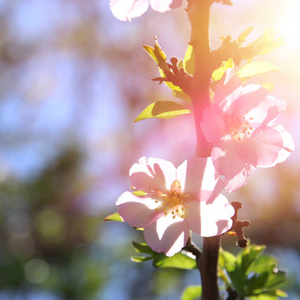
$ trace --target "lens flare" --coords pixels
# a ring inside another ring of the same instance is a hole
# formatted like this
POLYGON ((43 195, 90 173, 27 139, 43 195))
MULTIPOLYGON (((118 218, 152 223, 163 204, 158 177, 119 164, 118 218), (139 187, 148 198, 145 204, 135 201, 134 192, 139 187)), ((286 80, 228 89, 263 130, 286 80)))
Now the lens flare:
POLYGON ((283 10, 280 23, 280 32, 283 36, 285 40, 286 45, 289 46, 295 47, 296 49, 300 49, 300 1, 296 0, 294 1, 288 1, 286 4, 286 8, 283 10))

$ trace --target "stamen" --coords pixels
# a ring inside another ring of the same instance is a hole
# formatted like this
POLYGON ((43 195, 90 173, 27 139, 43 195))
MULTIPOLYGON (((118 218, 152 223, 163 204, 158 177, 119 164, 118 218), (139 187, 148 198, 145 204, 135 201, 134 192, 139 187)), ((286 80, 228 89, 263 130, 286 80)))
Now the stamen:
POLYGON ((227 127, 229 132, 233 138, 237 141, 242 141, 244 137, 248 137, 253 129, 253 127, 248 125, 250 125, 250 121, 254 119, 251 116, 250 118, 246 116, 248 112, 247 111, 245 115, 240 114, 239 110, 235 109, 234 109, 232 114, 227 120, 227 127))
POLYGON ((190 196, 187 194, 183 194, 182 192, 182 188, 181 184, 179 180, 174 180, 171 185, 170 191, 166 193, 167 194, 157 191, 156 192, 156 197, 160 197, 160 200, 155 200, 155 203, 159 203, 159 206, 154 210, 157 210, 162 209, 165 216, 171 213, 173 219, 177 216, 183 218, 185 217, 185 208, 187 208, 186 199, 190 196))

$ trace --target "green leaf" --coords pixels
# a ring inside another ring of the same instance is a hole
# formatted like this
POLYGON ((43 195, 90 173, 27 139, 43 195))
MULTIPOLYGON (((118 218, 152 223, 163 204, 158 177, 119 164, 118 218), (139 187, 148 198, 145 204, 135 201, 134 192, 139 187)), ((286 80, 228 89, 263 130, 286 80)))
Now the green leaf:
POLYGON ((264 74, 272 72, 281 70, 280 68, 271 63, 267 62, 258 61, 254 61, 247 64, 237 72, 237 74, 242 81, 246 81, 250 79, 251 78, 264 74))
POLYGON ((249 297, 249 299, 254 300, 277 300, 279 299, 275 296, 273 295, 263 294, 265 295, 261 295, 253 296, 249 297))
POLYGON ((244 274, 240 268, 236 266, 236 268, 235 269, 231 271, 227 271, 229 277, 235 289, 238 293, 239 295, 244 296, 245 294, 245 287, 247 279, 246 275, 244 274))
POLYGON ((189 96, 184 92, 183 91, 182 89, 173 89, 172 93, 174 97, 175 97, 179 98, 188 102, 191 102, 191 100, 189 96))
POLYGON ((276 258, 270 255, 262 254, 266 247, 263 244, 262 246, 250 245, 240 252, 236 257, 230 253, 221 249, 219 259, 219 271, 218 273, 220 277, 225 283, 227 287, 231 287, 236 290, 240 297, 250 297, 250 299, 271 300, 277 300, 277 297, 284 297, 287 295, 282 291, 275 288, 286 280, 286 273, 277 269, 277 265, 278 263, 276 258), (227 274, 230 280, 229 282, 225 276, 227 274))
POLYGON ((153 257, 151 256, 146 257, 144 256, 131 256, 131 260, 134 262, 140 263, 143 262, 148 261, 153 259, 153 257))
POLYGON ((191 75, 195 74, 194 73, 195 62, 193 48, 191 45, 189 45, 185 54, 185 56, 183 62, 183 67, 186 72, 191 75))
POLYGON ((288 294, 283 291, 279 289, 275 289, 274 291, 276 296, 286 298, 284 297, 288 297, 288 294))
POLYGON ((175 102, 171 101, 160 101, 151 104, 146 108, 143 111, 135 120, 135 122, 142 120, 151 118, 155 118, 166 119, 176 117, 182 115, 191 113, 190 109, 186 109, 181 105, 175 102))
POLYGON ((285 298, 289 296, 283 291, 279 289, 274 289, 276 290, 266 291, 262 292, 261 294, 249 297, 250 299, 257 300, 278 300, 278 296, 279 297, 285 298))
POLYGON ((248 272, 253 272, 260 273, 266 271, 268 272, 268 279, 264 287, 269 289, 277 286, 285 282, 287 276, 286 272, 277 269, 277 267, 278 263, 276 258, 272 256, 268 255, 261 255, 251 267, 248 272))
POLYGON ((261 272, 263 273, 253 274, 249 279, 248 277, 245 294, 247 295, 251 295, 255 294, 255 291, 259 289, 263 290, 262 289, 264 288, 269 276, 268 272, 261 272))
POLYGON ((239 35, 239 36, 237 40, 238 44, 241 45, 246 41, 246 39, 251 32, 252 32, 254 28, 255 27, 251 26, 247 28, 239 35))
POLYGON ((277 286, 285 282, 287 278, 287 276, 286 272, 278 270, 276 272, 272 271, 274 272, 270 275, 269 276, 268 280, 265 286, 265 287, 270 288, 277 286))
POLYGON ((161 62, 166 61, 166 55, 162 50, 157 41, 157 39, 154 46, 155 47, 147 46, 149 45, 144 45, 143 47, 153 60, 159 64, 161 62))
POLYGON ((264 245, 258 246, 251 246, 253 245, 250 246, 245 248, 245 250, 238 255, 237 260, 238 264, 240 264, 241 269, 243 273, 246 273, 249 267, 254 263, 261 253, 262 252, 264 251, 266 247, 264 245))
POLYGON ((182 253, 178 253, 174 255, 171 257, 166 256, 164 253, 160 253, 154 258, 153 262, 153 266, 156 268, 167 268, 188 269, 193 269, 197 267, 195 259, 192 258, 182 253))
POLYGON ((152 256, 156 254, 156 252, 151 249, 146 243, 138 243, 134 241, 132 243, 134 247, 136 252, 141 253, 143 253, 147 254, 152 255, 152 256))
POLYGON ((255 55, 260 55, 265 54, 283 45, 284 45, 284 38, 281 36, 277 37, 277 34, 272 27, 268 27, 267 29, 266 27, 264 34, 257 39, 251 43, 247 45, 247 48, 251 48, 254 51, 255 55))
POLYGON ((152 59, 158 63, 158 61, 155 56, 154 53, 154 48, 148 45, 144 45, 143 47, 145 51, 149 54, 152 59))
POLYGON ((166 74, 166 73, 170 72, 170 69, 167 64, 166 59, 166 55, 162 50, 156 39, 156 42, 154 46, 155 47, 153 47, 146 45, 142 46, 151 57, 158 65, 161 70, 166 74))
POLYGON ((121 216, 120 216, 118 212, 116 212, 112 214, 107 216, 107 217, 104 218, 104 221, 111 221, 124 222, 124 221, 121 216))
MULTIPOLYGON (((142 46, 151 57, 158 65, 160 76, 161 77, 153 79, 161 82, 163 81, 172 91, 174 96, 182 99, 186 101, 191 102, 190 97, 184 92, 182 88, 178 86, 171 82, 176 76, 174 72, 170 66, 167 62, 167 58, 165 53, 162 50, 156 39, 154 47, 146 45, 142 46), (169 80, 159 80, 162 78, 167 78, 171 80, 169 80)), ((192 46, 189 46, 187 51, 185 57, 184 61, 180 60, 177 65, 178 69, 183 68, 187 72, 193 72, 194 60, 192 50, 192 46)))
POLYGON ((274 84, 272 82, 268 81, 260 84, 263 88, 264 88, 270 92, 274 89, 274 84))
POLYGON ((219 265, 221 268, 225 268, 229 265, 234 265, 236 261, 236 257, 234 255, 227 251, 225 251, 222 249, 220 250, 219 261, 219 265))
POLYGON ((200 286, 188 286, 184 291, 182 295, 181 296, 181 300, 192 300, 199 299, 201 297, 202 291, 202 287, 200 286))
POLYGON ((214 70, 212 74, 212 78, 214 82, 219 81, 221 79, 228 68, 233 68, 234 66, 234 64, 232 58, 231 58, 226 61, 223 61, 221 65, 222 66, 215 70, 214 70))
POLYGON ((272 256, 264 254, 261 254, 249 270, 249 272, 253 272, 258 273, 268 270, 269 272, 273 272, 273 270, 277 265, 277 260, 272 256))

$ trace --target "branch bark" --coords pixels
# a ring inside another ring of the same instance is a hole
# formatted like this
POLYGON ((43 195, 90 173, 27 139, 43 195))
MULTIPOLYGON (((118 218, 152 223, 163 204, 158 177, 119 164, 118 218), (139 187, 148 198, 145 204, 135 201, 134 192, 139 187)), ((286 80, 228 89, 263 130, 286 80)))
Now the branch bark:
POLYGON ((209 91, 209 86, 212 73, 214 69, 212 61, 212 57, 209 42, 209 27, 210 7, 214 0, 189 0, 187 9, 188 15, 191 25, 191 36, 190 43, 193 47, 195 62, 195 67, 194 76, 191 81, 190 92, 190 96, 192 101, 197 138, 196 156, 205 157, 210 156, 211 150, 211 146, 204 137, 200 127, 201 118, 204 107, 209 104, 210 100, 209 91))
MULTIPOLYGON (((191 38, 190 43, 193 47, 195 59, 195 71, 194 76, 191 82, 190 91, 190 96, 192 101, 197 138, 196 156, 203 157, 209 157, 211 154, 211 144, 207 142, 200 127, 203 110, 210 102, 210 80, 215 67, 209 43, 209 28, 210 10, 213 0, 188 0, 188 6, 187 10, 189 19, 191 24, 191 38)), ((219 236, 204 238, 203 250, 201 255, 196 256, 197 261, 197 265, 201 275, 202 293, 202 300, 219 300, 219 292, 217 280, 217 269, 219 252, 220 240, 219 236)))

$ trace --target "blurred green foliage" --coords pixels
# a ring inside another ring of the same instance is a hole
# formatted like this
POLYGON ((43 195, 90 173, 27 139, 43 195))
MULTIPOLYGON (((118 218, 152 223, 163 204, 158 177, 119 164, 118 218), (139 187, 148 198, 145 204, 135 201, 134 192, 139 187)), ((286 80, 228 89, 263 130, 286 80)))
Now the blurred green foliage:
POLYGON ((82 158, 76 147, 69 147, 36 178, 27 183, 16 182, 12 181, 0 185, 1 240, 0 245, 0 289, 9 289, 21 293, 29 289, 38 290, 48 290, 65 299, 91 299, 98 293, 107 278, 108 265, 103 259, 92 254, 92 245, 97 248, 95 241, 97 231, 101 221, 100 217, 87 215, 77 204, 81 183, 79 168, 82 158))

